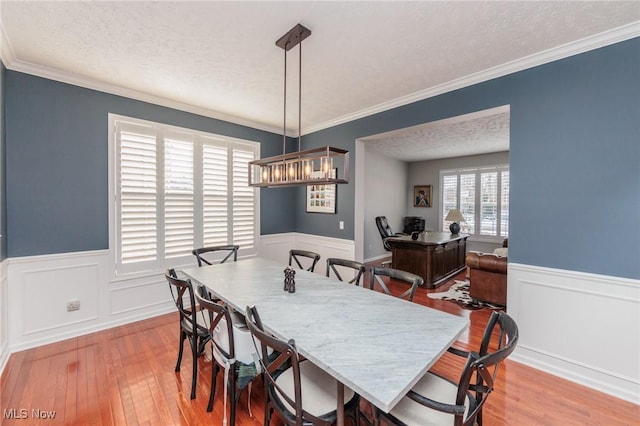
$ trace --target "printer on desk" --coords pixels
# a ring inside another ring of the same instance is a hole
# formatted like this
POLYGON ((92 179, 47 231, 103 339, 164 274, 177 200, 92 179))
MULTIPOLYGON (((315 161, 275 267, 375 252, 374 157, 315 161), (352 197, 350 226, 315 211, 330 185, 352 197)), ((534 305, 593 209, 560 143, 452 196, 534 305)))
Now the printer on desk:
POLYGON ((425 229, 425 219, 421 217, 413 216, 409 216, 404 218, 404 226, 403 233, 407 234, 411 234, 413 232, 423 232, 425 229))

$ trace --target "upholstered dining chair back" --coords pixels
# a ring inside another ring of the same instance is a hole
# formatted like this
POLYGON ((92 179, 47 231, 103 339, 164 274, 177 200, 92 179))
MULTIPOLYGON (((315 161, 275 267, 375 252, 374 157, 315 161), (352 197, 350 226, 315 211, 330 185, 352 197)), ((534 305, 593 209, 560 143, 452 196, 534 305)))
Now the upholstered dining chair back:
POLYGON ((227 424, 227 391, 230 404, 230 426, 235 425, 236 408, 240 393, 258 375, 254 364, 254 356, 257 351, 252 335, 245 322, 244 317, 230 309, 227 304, 211 300, 209 293, 202 285, 196 295, 196 300, 201 308, 200 313, 207 316, 208 329, 212 344, 211 349, 213 362, 210 393, 207 411, 211 412, 213 408, 218 371, 222 369, 224 374, 223 384, 224 402, 223 424, 227 424))

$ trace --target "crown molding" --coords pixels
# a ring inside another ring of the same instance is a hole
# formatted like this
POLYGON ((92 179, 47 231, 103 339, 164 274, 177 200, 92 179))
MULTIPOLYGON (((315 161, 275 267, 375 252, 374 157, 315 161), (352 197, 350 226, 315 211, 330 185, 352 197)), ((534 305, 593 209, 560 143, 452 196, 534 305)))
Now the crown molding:
MULTIPOLYGON (((305 135, 392 109, 503 76, 627 40, 640 36, 640 21, 636 21, 614 29, 553 48, 436 86, 366 108, 359 111, 317 124, 303 128, 301 134, 305 135)), ((0 21, 0 58, 8 69, 77 86, 112 94, 229 122, 281 135, 282 129, 254 121, 135 90, 85 77, 22 61, 17 59, 4 29, 0 21)), ((288 136, 297 137, 297 134, 288 136)))
POLYGON ((8 69, 85 88, 149 103, 219 120, 277 134, 281 134, 281 129, 235 116, 173 100, 159 96, 126 88, 121 86, 98 81, 97 80, 69 73, 19 60, 4 63, 8 69))
POLYGON ((399 107, 452 91, 534 67, 634 38, 640 36, 640 20, 593 36, 588 37, 556 47, 494 67, 461 78, 386 102, 331 120, 311 126, 304 127, 301 134, 305 135, 399 107))

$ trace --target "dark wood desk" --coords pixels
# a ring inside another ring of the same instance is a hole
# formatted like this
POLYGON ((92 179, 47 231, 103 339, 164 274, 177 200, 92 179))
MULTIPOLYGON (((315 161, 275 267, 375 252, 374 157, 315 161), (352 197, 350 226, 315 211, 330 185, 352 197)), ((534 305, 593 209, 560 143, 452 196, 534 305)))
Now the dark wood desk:
POLYGON ((422 232, 417 240, 412 240, 410 236, 392 237, 387 240, 392 249, 392 258, 393 268, 410 272, 422 276, 426 288, 433 288, 443 283, 461 271, 465 268, 466 242, 469 234, 452 234, 448 232, 422 232))

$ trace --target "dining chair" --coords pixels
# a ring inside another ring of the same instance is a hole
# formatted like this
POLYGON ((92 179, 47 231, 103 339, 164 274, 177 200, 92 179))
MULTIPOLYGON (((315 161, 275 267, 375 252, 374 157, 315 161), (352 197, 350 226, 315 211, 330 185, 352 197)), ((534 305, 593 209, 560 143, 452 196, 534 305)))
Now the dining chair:
POLYGON ((314 252, 303 250, 293 249, 289 251, 289 266, 293 266, 292 262, 294 261, 300 269, 305 269, 309 271, 313 272, 316 265, 320 259, 320 255, 314 252), (301 258, 306 258, 311 259, 311 263, 309 267, 304 267, 301 262, 301 258))
POLYGON ((250 406, 251 382, 257 375, 253 356, 257 353, 257 347, 243 317, 223 303, 218 303, 210 299, 208 291, 202 285, 196 295, 196 300, 201 308, 200 313, 207 316, 209 325, 208 330, 212 343, 212 372, 210 393, 207 411, 211 412, 213 408, 218 371, 223 368, 224 374, 223 424, 227 425, 227 396, 230 402, 230 408, 229 425, 235 426, 236 408, 240 394, 244 388, 249 387, 248 405, 250 416, 251 412, 250 406))
POLYGON ((221 245, 219 246, 212 246, 194 249, 192 253, 196 258, 198 266, 209 265, 216 263, 225 263, 233 255, 233 261, 237 261, 237 257, 239 248, 239 245, 221 245), (217 254, 220 254, 221 251, 224 256, 226 251, 226 256, 221 259, 214 259, 217 254))
POLYGON ((392 296, 392 294, 382 278, 385 276, 393 280, 409 284, 410 288, 396 297, 403 298, 407 297, 408 302, 413 300, 417 288, 423 284, 424 280, 418 275, 397 269, 382 267, 372 267, 370 271, 370 283, 369 288, 373 290, 376 283, 380 286, 385 293, 392 296))
POLYGON ((479 352, 468 352, 453 348, 447 349, 450 353, 465 358, 466 362, 458 379, 454 381, 429 371, 394 407, 388 414, 374 407, 376 417, 374 423, 379 424, 380 417, 395 425, 436 424, 452 424, 456 426, 482 424, 482 409, 495 385, 499 365, 515 350, 519 337, 518 327, 514 320, 504 312, 493 312, 485 329, 479 352))
POLYGON ((210 339, 208 325, 205 318, 201 320, 197 313, 196 301, 192 284, 189 279, 182 279, 178 277, 174 269, 170 269, 165 272, 165 277, 168 282, 172 297, 179 312, 180 336, 178 357, 175 369, 175 373, 180 371, 185 339, 188 339, 192 355, 192 385, 190 398, 195 400, 196 394, 196 384, 198 364, 197 359, 203 353, 205 346, 210 339), (185 294, 188 304, 185 307, 185 294))
POLYGON ((326 276, 330 277, 332 270, 335 275, 340 281, 344 281, 337 268, 338 267, 342 267, 349 268, 353 270, 355 275, 348 283, 358 286, 360 285, 360 281, 363 275, 366 271, 366 266, 360 262, 349 260, 337 258, 328 258, 326 262, 327 265, 326 270, 326 276))
MULTIPOLYGON (((308 360, 301 360, 294 339, 284 341, 266 332, 257 310, 255 306, 247 306, 245 318, 250 331, 262 345, 260 359, 265 387, 265 426, 270 425, 272 414, 275 412, 285 425, 315 425, 328 426, 334 424, 337 418, 337 383, 334 378, 308 360), (267 348, 271 348, 278 357, 269 357, 267 348)), ((349 416, 354 420, 355 424, 359 424, 359 396, 346 386, 344 392, 344 404, 345 416, 349 416)))

